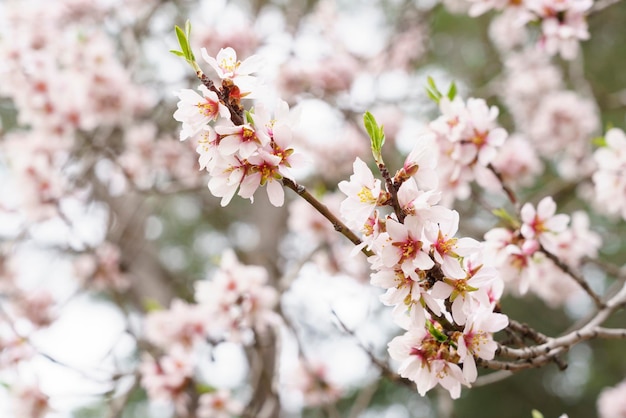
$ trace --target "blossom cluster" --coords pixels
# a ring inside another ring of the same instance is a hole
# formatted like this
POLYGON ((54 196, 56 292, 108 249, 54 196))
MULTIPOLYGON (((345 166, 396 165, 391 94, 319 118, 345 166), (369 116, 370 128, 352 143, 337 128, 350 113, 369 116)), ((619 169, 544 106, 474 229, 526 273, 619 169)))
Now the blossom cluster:
POLYGON ((540 201, 536 207, 527 202, 521 209, 521 223, 512 221, 508 227, 500 227, 492 229, 485 234, 486 253, 494 260, 501 273, 503 279, 516 294, 523 295, 530 290, 552 306, 559 306, 582 289, 569 277, 549 258, 548 254, 556 256, 571 268, 579 268, 584 257, 596 257, 601 241, 599 235, 589 229, 589 219, 585 212, 580 211, 573 214, 570 221, 570 216, 556 213, 557 206, 552 197, 548 196, 540 201))
MULTIPOLYGON (((248 344, 254 340, 254 332, 261 332, 268 326, 275 324, 276 318, 273 310, 279 298, 275 289, 267 284, 267 272, 263 267, 242 265, 232 251, 225 251, 220 266, 210 280, 197 282, 195 293, 195 303, 190 303, 177 299, 173 301, 169 309, 153 311, 147 315, 145 326, 145 339, 159 351, 160 355, 145 354, 141 365, 142 383, 151 399, 171 401, 183 412, 189 408, 188 387, 196 379, 195 372, 200 359, 195 353, 208 343, 215 344, 227 341, 248 344)), ((201 395, 198 416, 213 416, 220 412, 236 415, 241 412, 242 406, 225 388, 218 391, 201 395)))
POLYGON ((508 135, 506 131, 498 125, 496 120, 499 113, 498 107, 488 105, 483 99, 471 98, 466 101, 457 96, 452 99, 445 97, 441 98, 439 102, 440 116, 429 124, 429 130, 435 134, 436 140, 436 147, 439 151, 437 171, 439 178, 440 189, 444 194, 444 201, 448 203, 455 198, 464 199, 470 195, 470 183, 475 180, 482 186, 490 190, 498 190, 500 186, 498 180, 489 168, 497 156, 508 135))
MULTIPOLYGON (((509 318, 495 311, 503 286, 497 272, 483 256, 481 244, 472 238, 456 238, 459 225, 459 213, 439 205, 440 195, 437 178, 437 148, 433 134, 426 134, 418 138, 416 145, 392 180, 397 196, 385 189, 363 161, 357 159, 354 164, 354 172, 349 181, 340 182, 339 187, 347 196, 341 206, 341 214, 347 225, 362 232, 364 244, 374 254, 368 258, 374 272, 371 276, 371 283, 386 290, 380 301, 393 307, 394 321, 407 332, 389 342, 389 355, 400 362, 399 374, 413 381, 422 395, 439 383, 448 390, 453 398, 460 397, 461 385, 470 386, 477 377, 476 359, 493 360, 497 346, 491 335, 507 326, 509 318), (380 211, 383 207, 391 205, 397 197, 397 210, 384 216, 380 211)), ((492 120, 488 119, 487 124, 469 131, 483 135, 481 141, 467 142, 464 138, 465 130, 454 131, 454 126, 447 125, 459 140, 457 153, 466 156, 465 161, 486 160, 490 158, 492 142, 503 139, 498 131, 490 138, 492 120)))
POLYGON ((272 109, 261 103, 251 111, 245 111, 241 99, 254 98, 259 83, 251 74, 259 69, 259 59, 255 55, 241 62, 237 60, 235 49, 229 48, 221 49, 215 58, 209 56, 205 48, 202 55, 221 81, 218 88, 214 82, 203 75, 203 84, 198 87, 201 95, 190 89, 184 89, 177 93, 179 100, 174 118, 182 124, 180 140, 191 138, 197 142, 200 168, 208 171, 210 178, 208 186, 212 194, 222 198, 221 205, 226 206, 235 194, 252 200, 257 187, 265 185, 270 202, 277 207, 284 203, 284 193, 280 180, 284 177, 290 177, 289 169, 297 158, 291 145, 292 129, 289 117, 289 109, 286 102, 280 101, 272 109))
MULTIPOLYGON (((525 38, 519 35, 520 28, 531 23, 539 23, 541 31, 537 46, 551 56, 558 54, 565 59, 571 60, 577 56, 580 41, 590 39, 586 16, 593 4, 592 0, 526 0, 518 2, 512 2, 497 0, 468 0, 471 4, 469 11, 470 16, 478 16, 492 9, 504 11, 503 15, 513 32, 518 34, 517 38, 525 38)), ((511 39, 505 42, 511 43, 511 39)))

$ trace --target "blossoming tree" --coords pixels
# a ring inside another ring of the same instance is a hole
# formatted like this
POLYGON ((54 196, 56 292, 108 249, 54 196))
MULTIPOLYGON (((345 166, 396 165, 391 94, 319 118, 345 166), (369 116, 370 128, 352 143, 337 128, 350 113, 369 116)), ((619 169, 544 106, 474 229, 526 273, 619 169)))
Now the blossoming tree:
POLYGON ((214 2, 61 0, 52 7, 44 1, 29 0, 2 4, 3 32, 0 39, 2 115, 0 222, 0 375, 9 415, 22 417, 101 416, 213 417, 344 416, 529 416, 535 407, 548 416, 626 417, 623 360, 609 351, 624 349, 623 309, 626 304, 623 233, 626 228, 626 166, 623 79, 614 78, 609 94, 600 90, 584 41, 611 39, 609 13, 626 13, 617 1, 522 1, 446 0, 441 3, 379 1, 357 6, 338 2, 214 2), (176 25, 190 15, 195 24, 176 25))

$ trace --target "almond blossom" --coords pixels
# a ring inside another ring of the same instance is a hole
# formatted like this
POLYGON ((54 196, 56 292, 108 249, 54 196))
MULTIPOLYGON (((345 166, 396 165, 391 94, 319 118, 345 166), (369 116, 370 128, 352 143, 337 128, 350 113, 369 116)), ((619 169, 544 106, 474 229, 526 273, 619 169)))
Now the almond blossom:
POLYGON ((463 373, 468 382, 472 382, 476 380, 477 376, 476 366, 474 356, 486 360, 492 360, 495 356, 498 345, 493 339, 492 334, 505 328, 508 324, 508 317, 502 314, 493 312, 489 309, 479 309, 467 320, 462 334, 457 338, 458 354, 463 364, 463 373))
POLYGON ((569 216, 564 214, 556 214, 556 204, 550 195, 541 200, 535 209, 533 205, 529 203, 524 204, 520 212, 522 221, 521 232, 524 237, 528 239, 538 239, 540 243, 549 249, 553 248, 553 239, 554 235, 565 230, 569 221, 569 216))
POLYGON ((381 196, 381 181, 375 178, 371 171, 363 161, 357 157, 353 164, 354 174, 350 176, 350 181, 343 181, 338 184, 339 189, 347 195, 347 199, 343 201, 340 208, 342 217, 346 220, 348 226, 357 229, 361 229, 374 210, 381 196))
POLYGON ((594 154, 594 159, 598 167, 592 177, 595 189, 595 199, 599 205, 610 214, 617 214, 626 220, 626 136, 622 130, 617 128, 608 130, 605 136, 606 146, 597 149, 594 154))
POLYGON ((417 217, 413 216, 406 216, 404 223, 400 223, 392 219, 388 219, 386 225, 388 236, 388 241, 382 249, 381 256, 381 261, 384 266, 391 267, 398 264, 405 275, 409 277, 418 278, 416 270, 429 270, 434 266, 434 262, 428 255, 428 249, 422 236, 423 226, 417 217))
POLYGON ((197 414, 198 418, 229 418, 240 415, 244 409, 244 405, 236 399, 234 399, 230 391, 223 389, 221 389, 214 392, 202 394, 199 398, 199 404, 197 414))
POLYGON ((395 337, 388 345, 391 358, 400 362, 398 374, 415 382, 419 393, 423 396, 431 389, 438 384, 447 389, 454 400, 460 396, 461 385, 468 385, 461 369, 454 360, 456 355, 446 343, 439 342, 424 328, 412 329, 400 336, 395 337))
POLYGON ((203 94, 201 96, 191 89, 183 89, 176 94, 180 99, 177 105, 178 109, 173 116, 176 120, 182 123, 182 129, 180 133, 180 139, 181 141, 195 136, 202 131, 205 126, 211 121, 216 121, 218 117, 225 118, 230 118, 230 113, 227 107, 221 103, 215 91, 210 91, 206 86, 202 85, 197 88, 203 94))

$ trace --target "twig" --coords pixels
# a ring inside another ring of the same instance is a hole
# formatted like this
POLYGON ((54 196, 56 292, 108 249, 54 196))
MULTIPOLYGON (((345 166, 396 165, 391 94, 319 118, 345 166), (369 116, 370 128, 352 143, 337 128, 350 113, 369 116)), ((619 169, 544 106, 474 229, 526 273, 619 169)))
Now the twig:
POLYGON ((626 338, 626 329, 613 329, 599 327, 615 311, 623 307, 626 301, 626 286, 623 286, 621 290, 605 304, 605 306, 585 325, 579 329, 557 338, 549 338, 545 343, 532 347, 522 348, 516 349, 503 346, 500 347, 500 355, 511 358, 531 360, 536 358, 555 355, 564 350, 583 341, 595 338, 619 339, 626 338))
MULTIPOLYGON (((292 190, 307 201, 310 204, 321 214, 330 221, 336 231, 340 233, 350 240, 354 244, 358 246, 362 244, 362 240, 355 234, 338 218, 329 210, 327 206, 322 203, 309 192, 307 191, 305 187, 288 178, 282 178, 282 184, 292 190)), ((363 247, 361 250, 367 257, 374 255, 373 252, 363 247)))
POLYGON ((390 175, 389 171, 384 163, 379 163, 378 168, 382 176, 385 181, 386 189, 389 193, 391 197, 391 204, 399 222, 403 223, 405 216, 399 203, 397 193, 398 195, 398 190, 397 186, 394 182, 390 175))
POLYGON ((358 418, 365 409, 370 405, 371 401, 377 390, 380 382, 376 380, 365 387, 358 393, 348 414, 348 418, 358 418))
POLYGON ((485 375, 478 377, 476 381, 472 383, 472 387, 480 387, 499 382, 510 377, 514 374, 512 371, 504 370, 498 370, 498 371, 485 375))
POLYGON ((508 186, 505 183, 501 173, 499 173, 491 163, 487 167, 497 178, 501 185, 510 202, 514 205, 517 210, 518 208, 518 201, 514 191, 508 186))
POLYGON ((602 0, 595 2, 591 8, 588 14, 591 14, 602 10, 620 2, 622 0, 602 0))
POLYGON ((376 357, 356 336, 353 330, 349 329, 341 320, 337 314, 333 309, 332 313, 338 322, 342 330, 355 339, 359 347, 363 349, 370 359, 370 360, 380 371, 382 376, 386 378, 392 382, 399 383, 410 388, 414 388, 414 383, 408 379, 400 377, 399 375, 391 371, 387 365, 376 357))
POLYGON ((585 291, 593 300, 596 306, 600 309, 605 307, 604 303, 599 295, 594 292, 584 278, 577 273, 572 270, 569 266, 562 261, 555 255, 549 251, 542 245, 540 245, 540 251, 546 255, 555 265, 565 273, 575 280, 585 291))

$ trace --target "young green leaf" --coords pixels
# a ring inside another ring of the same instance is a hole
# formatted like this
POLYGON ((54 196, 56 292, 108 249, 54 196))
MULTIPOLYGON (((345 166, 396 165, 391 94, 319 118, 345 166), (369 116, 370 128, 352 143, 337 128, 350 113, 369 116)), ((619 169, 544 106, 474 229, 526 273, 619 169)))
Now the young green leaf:
POLYGON ((452 82, 448 90, 447 96, 450 101, 454 100, 454 99, 456 96, 457 92, 457 88, 455 82, 452 82))
POLYGON ((435 327, 432 322, 426 320, 426 324, 431 335, 439 342, 444 342, 448 340, 448 337, 436 328, 435 327))
POLYGON ((601 147, 606 147, 607 145, 607 143, 605 137, 601 136, 600 137, 596 137, 592 139, 592 143, 594 146, 601 147))
POLYGON ((544 418, 543 414, 537 410, 532 409, 534 410, 531 411, 532 417, 533 418, 544 418))
POLYGON ((377 163, 382 163, 382 147, 385 141, 385 137, 384 133, 383 126, 379 126, 373 115, 369 111, 364 114, 363 119, 364 125, 367 132, 370 137, 371 143, 371 147, 373 155, 377 163))
POLYGON ((515 229, 519 227, 520 226, 519 222, 515 217, 508 213, 506 209, 502 208, 498 208, 493 210, 492 209, 492 214, 501 219, 507 225, 515 229))

